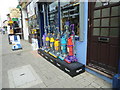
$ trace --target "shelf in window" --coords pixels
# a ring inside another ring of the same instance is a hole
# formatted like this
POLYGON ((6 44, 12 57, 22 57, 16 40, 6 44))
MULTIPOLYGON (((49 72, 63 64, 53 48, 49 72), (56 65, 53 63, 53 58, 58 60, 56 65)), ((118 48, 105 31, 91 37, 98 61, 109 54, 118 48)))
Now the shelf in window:
POLYGON ((71 7, 79 5, 81 3, 73 3, 75 4, 71 4, 67 6, 63 7, 61 7, 62 10, 67 9, 71 7))
POLYGON ((73 5, 71 3, 70 5, 63 7, 62 8, 62 9, 66 9, 72 7, 73 5))
POLYGON ((57 10, 53 10, 55 11, 50 11, 49 14, 52 14, 57 13, 57 10))
POLYGON ((78 13, 76 13, 71 15, 69 16, 76 16, 80 14, 78 13))
POLYGON ((50 21, 54 21, 54 19, 50 19, 50 21))
POLYGON ((66 17, 64 18, 69 17, 69 15, 65 15, 62 17, 66 17))
POLYGON ((68 9, 67 11, 63 11, 63 13, 69 13, 68 9))
POLYGON ((76 6, 80 4, 79 2, 75 3, 74 2, 73 6, 76 6))
POLYGON ((70 9, 69 12, 76 11, 78 9, 76 8, 72 9, 70 9))
POLYGON ((79 13, 74 13, 76 14, 67 15, 65 15, 61 18, 67 18, 77 16, 79 15, 79 13))

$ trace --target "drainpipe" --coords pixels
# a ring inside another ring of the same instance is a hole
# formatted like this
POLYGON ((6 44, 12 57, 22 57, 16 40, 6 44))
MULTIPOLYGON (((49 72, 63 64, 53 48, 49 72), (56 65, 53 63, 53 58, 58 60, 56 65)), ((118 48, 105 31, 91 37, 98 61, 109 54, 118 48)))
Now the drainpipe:
POLYGON ((24 34, 23 31, 23 22, 22 18, 23 20, 22 9, 20 7, 21 17, 21 28, 22 34, 21 39, 24 39, 23 34, 24 34))
POLYGON ((60 7, 60 0, 58 0, 58 21, 59 27, 59 31, 60 33, 61 25, 60 27, 61 23, 60 20, 61 22, 60 18, 61 20, 60 15, 61 10, 60 7))

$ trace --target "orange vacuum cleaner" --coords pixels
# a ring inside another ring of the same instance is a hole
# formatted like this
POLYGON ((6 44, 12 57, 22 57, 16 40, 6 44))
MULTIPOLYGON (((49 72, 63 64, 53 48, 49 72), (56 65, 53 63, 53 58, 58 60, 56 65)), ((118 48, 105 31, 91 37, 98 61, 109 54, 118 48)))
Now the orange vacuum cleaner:
POLYGON ((74 24, 71 24, 71 26, 72 32, 70 36, 67 40, 67 45, 68 55, 65 59, 66 62, 69 63, 78 61, 74 54, 74 35, 75 37, 74 30, 74 24))

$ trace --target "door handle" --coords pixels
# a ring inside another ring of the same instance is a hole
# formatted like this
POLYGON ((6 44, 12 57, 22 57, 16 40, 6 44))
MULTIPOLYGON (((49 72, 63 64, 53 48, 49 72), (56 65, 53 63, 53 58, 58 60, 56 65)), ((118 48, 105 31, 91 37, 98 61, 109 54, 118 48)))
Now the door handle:
POLYGON ((98 41, 101 42, 109 42, 109 38, 103 37, 98 37, 98 41))

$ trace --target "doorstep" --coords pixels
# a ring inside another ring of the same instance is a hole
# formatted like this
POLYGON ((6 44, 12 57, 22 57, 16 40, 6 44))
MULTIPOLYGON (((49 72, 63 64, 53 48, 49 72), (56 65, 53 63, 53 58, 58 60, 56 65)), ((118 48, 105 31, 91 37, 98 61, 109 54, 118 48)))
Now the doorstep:
POLYGON ((93 68, 86 65, 85 67, 87 72, 91 73, 105 80, 110 83, 112 83, 112 79, 113 77, 112 76, 98 70, 93 68))

